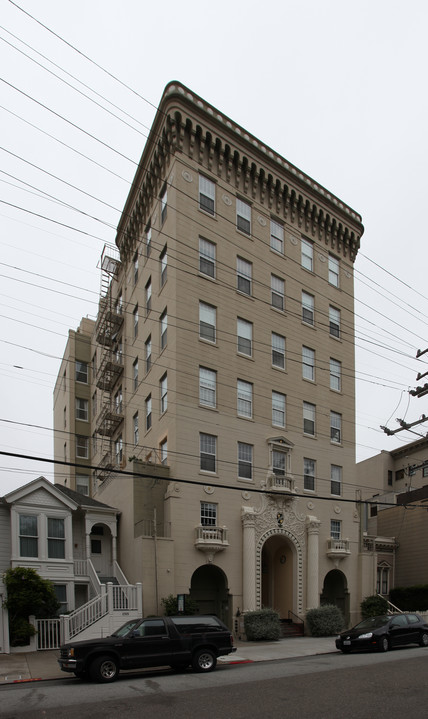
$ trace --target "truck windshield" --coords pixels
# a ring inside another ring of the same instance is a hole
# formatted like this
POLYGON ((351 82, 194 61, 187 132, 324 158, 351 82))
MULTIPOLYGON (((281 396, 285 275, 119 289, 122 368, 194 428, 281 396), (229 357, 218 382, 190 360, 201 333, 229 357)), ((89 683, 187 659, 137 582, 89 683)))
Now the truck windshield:
POLYGON ((141 620, 139 619, 135 619, 137 620, 132 620, 127 622, 115 631, 111 636, 123 637, 124 636, 129 633, 129 631, 135 627, 139 624, 141 620))

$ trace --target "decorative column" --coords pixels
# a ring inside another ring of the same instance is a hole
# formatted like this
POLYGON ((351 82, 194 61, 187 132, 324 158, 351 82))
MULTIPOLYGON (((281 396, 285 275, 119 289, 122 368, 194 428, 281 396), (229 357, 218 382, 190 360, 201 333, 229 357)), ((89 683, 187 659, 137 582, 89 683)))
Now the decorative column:
POLYGON ((243 527, 243 607, 244 611, 251 611, 256 609, 256 570, 255 511, 252 507, 243 507, 241 516, 243 527))
POLYGON ((306 605, 307 609, 318 607, 320 602, 319 591, 319 538, 320 520, 313 516, 307 516, 306 523, 308 540, 307 545, 307 592, 306 605))

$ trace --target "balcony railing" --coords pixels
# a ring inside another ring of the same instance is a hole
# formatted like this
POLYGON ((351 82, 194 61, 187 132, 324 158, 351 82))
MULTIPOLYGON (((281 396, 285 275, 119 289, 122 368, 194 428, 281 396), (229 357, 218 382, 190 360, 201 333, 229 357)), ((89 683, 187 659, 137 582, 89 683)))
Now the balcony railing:
POLYGON ((285 492, 291 494, 295 494, 295 482, 294 478, 282 472, 282 473, 271 472, 267 477, 267 481, 266 488, 271 491, 278 491, 285 492))
POLYGON ((228 538, 228 531, 226 527, 208 526, 199 525, 195 529, 195 541, 194 543, 196 548, 202 551, 206 551, 210 553, 214 553, 222 550, 229 545, 228 538))
POLYGON ((327 541, 327 555, 331 558, 335 559, 343 558, 351 554, 350 547, 350 543, 349 539, 336 539, 330 537, 327 541))
POLYGON ((105 406, 101 411, 97 423, 97 433, 101 435, 111 437, 116 431, 118 429, 124 418, 123 414, 118 408, 112 409, 108 406, 105 406))
POLYGON ((96 385, 100 390, 110 391, 119 377, 123 372, 123 363, 121 355, 115 355, 110 358, 109 353, 103 358, 97 373, 96 385))

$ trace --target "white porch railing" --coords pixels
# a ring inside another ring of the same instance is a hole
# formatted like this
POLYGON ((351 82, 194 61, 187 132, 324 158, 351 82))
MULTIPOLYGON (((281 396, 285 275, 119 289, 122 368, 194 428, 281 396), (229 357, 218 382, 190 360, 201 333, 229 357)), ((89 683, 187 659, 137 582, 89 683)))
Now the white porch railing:
POLYGON ((78 609, 68 615, 61 615, 61 642, 65 642, 72 638, 107 614, 108 610, 107 598, 107 594, 102 586, 102 594, 96 597, 78 609))
POLYGON ((38 619, 34 622, 37 633, 36 636, 36 644, 37 650, 47 650, 58 649, 60 645, 60 619, 38 619))

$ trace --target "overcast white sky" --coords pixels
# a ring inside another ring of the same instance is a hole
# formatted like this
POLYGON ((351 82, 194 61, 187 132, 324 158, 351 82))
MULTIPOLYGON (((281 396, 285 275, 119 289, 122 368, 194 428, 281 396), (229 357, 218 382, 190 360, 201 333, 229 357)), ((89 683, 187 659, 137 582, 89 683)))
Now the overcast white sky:
MULTIPOLYGON (((52 458, 52 393, 69 328, 76 329, 82 316, 95 316, 100 282, 97 265, 104 243, 114 243, 115 229, 164 86, 178 79, 361 213, 365 230, 356 264, 357 460, 391 449, 419 437, 406 431, 389 438, 380 429, 381 424, 397 429, 396 417, 412 422, 427 412, 428 398, 411 398, 407 391, 416 386, 416 374, 428 370, 428 353, 416 362, 416 350, 428 348, 427 315, 428 303, 425 218, 428 157, 426 137, 428 124, 427 49, 428 4, 423 0, 322 0, 278 0, 264 3, 218 0, 212 6, 191 0, 154 2, 135 0, 74 0, 73 4, 51 0, 17 0, 19 8, 8 0, 0 0, 0 147, 0 212, 2 251, 0 257, 0 311, 1 451, 52 458), (120 84, 100 68, 104 68, 130 88, 120 84)), ((42 474, 53 480, 53 466, 0 455, 0 496, 42 474)), ((428 433, 427 422, 415 429, 428 433)))

